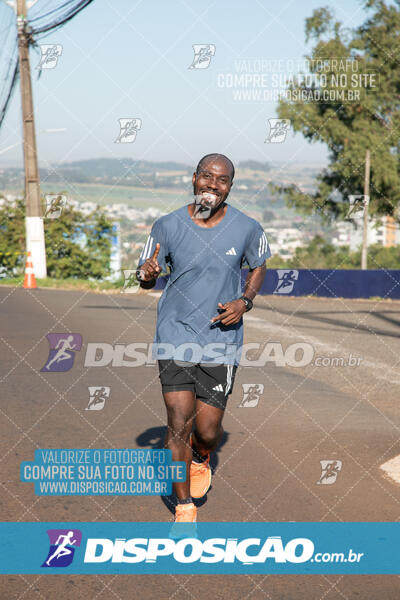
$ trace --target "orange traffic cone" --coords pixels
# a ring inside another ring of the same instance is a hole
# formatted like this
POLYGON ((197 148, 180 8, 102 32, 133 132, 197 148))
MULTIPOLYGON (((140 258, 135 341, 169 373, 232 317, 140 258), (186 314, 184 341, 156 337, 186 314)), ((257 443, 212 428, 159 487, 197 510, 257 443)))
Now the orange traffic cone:
POLYGON ((24 289, 32 289, 37 288, 37 285, 34 273, 32 261, 31 253, 32 252, 28 251, 26 266, 25 271, 25 276, 23 284, 24 289))

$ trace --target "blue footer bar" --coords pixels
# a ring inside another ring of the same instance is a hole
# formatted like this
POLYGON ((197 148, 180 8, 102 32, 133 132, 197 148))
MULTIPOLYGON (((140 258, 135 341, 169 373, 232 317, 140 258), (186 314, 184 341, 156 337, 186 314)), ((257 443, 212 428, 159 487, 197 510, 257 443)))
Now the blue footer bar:
POLYGON ((0 526, 0 573, 7 574, 110 574, 117 573, 154 574, 169 573, 238 574, 265 573, 288 574, 400 574, 400 523, 336 523, 326 522, 270 523, 266 522, 232 523, 221 522, 190 524, 182 524, 182 528, 171 523, 99 522, 80 522, 60 523, 2 522, 0 526))

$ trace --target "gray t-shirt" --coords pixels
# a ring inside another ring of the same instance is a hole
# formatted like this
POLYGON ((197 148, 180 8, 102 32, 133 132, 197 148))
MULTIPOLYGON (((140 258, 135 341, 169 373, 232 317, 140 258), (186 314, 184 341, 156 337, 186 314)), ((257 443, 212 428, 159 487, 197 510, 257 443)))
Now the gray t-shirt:
POLYGON ((219 364, 238 364, 243 340, 243 318, 236 325, 226 326, 219 323, 210 323, 211 319, 219 314, 218 303, 224 303, 241 297, 241 265, 246 264, 252 269, 264 265, 265 261, 271 254, 265 233, 260 223, 228 204, 224 218, 212 228, 199 227, 191 218, 186 205, 156 220, 140 257, 139 266, 154 253, 156 243, 160 243, 158 262, 164 273, 169 265, 170 277, 158 303, 156 332, 154 340, 153 359, 168 358, 196 363, 203 362, 219 364))

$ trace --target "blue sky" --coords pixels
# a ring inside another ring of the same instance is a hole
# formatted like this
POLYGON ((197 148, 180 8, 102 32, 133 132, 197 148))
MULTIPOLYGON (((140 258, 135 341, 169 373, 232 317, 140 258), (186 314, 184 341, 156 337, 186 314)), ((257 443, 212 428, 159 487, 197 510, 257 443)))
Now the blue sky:
MULTIPOLYGON (((314 9, 325 5, 333 8, 337 17, 348 27, 356 26, 365 19, 366 14, 359 0, 303 0, 249 0, 245 2, 180 0, 165 2, 158 0, 96 0, 61 29, 40 40, 40 44, 62 44, 63 50, 56 68, 44 70, 39 81, 37 75, 38 54, 31 49, 31 64, 39 159, 42 167, 55 162, 104 157, 179 161, 194 165, 203 154, 222 151, 235 161, 248 160, 324 163, 327 156, 324 146, 307 143, 301 135, 289 135, 283 144, 264 144, 268 131, 268 119, 276 116, 276 101, 233 100, 232 90, 221 87, 225 76, 258 65, 253 61, 264 60, 264 72, 276 69, 278 59, 282 71, 287 71, 291 61, 300 61, 306 52, 304 22, 314 9), (116 145, 120 118, 141 118, 142 126, 134 143, 116 145), (216 51, 207 69, 189 69, 193 56, 192 44, 215 44, 216 51), (63 133, 42 133, 48 128, 67 128, 63 133)), ((20 90, 18 85, 0 135, 0 150, 17 143, 21 140, 20 90)), ((0 154, 0 165, 22 164, 22 150, 20 145, 0 154)), ((0 3, 0 39, 4 39, 4 30, 8 25, 12 9, 0 3)), ((29 15, 49 10, 54 1, 39 0, 29 15)))

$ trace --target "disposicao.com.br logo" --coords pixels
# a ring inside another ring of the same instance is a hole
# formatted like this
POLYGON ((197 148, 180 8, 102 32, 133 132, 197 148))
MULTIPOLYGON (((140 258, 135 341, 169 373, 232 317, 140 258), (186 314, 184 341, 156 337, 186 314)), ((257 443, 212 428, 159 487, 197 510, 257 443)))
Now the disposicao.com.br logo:
POLYGON ((105 563, 110 561, 114 563, 157 563, 157 561, 167 558, 181 564, 206 563, 210 564, 223 563, 249 565, 262 564, 268 561, 281 564, 287 563, 296 564, 311 562, 322 563, 350 563, 359 562, 364 554, 355 552, 352 548, 345 552, 315 552, 314 542, 308 538, 294 538, 284 543, 281 536, 270 536, 265 539, 252 537, 239 540, 238 538, 210 538, 203 540, 192 537, 176 540, 165 538, 117 538, 113 540, 104 538, 91 538, 87 541, 84 559, 84 563, 105 563))
POLYGON ((166 538, 123 538, 113 539, 91 538, 87 540, 84 563, 103 563, 109 561, 116 563, 132 563, 149 562, 154 563, 163 558, 168 557, 179 563, 233 563, 237 561, 245 564, 264 563, 268 558, 280 563, 301 563, 310 560, 314 553, 314 543, 308 538, 295 538, 289 541, 284 545, 280 536, 271 536, 264 541, 260 538, 249 538, 241 540, 230 538, 210 538, 202 541, 195 538, 185 538, 178 541, 166 538))
POLYGON ((272 573, 279 574, 352 574, 400 574, 399 567, 398 541, 400 534, 400 522, 350 522, 200 522, 188 531, 185 523, 157 522, 114 522, 96 522, 44 523, 32 522, 0 523, 0 536, 4 542, 0 547, 0 571, 5 574, 22 573, 54 574, 62 572, 72 574, 150 573, 243 574, 272 573), (184 526, 181 530, 177 530, 178 525, 184 526))

